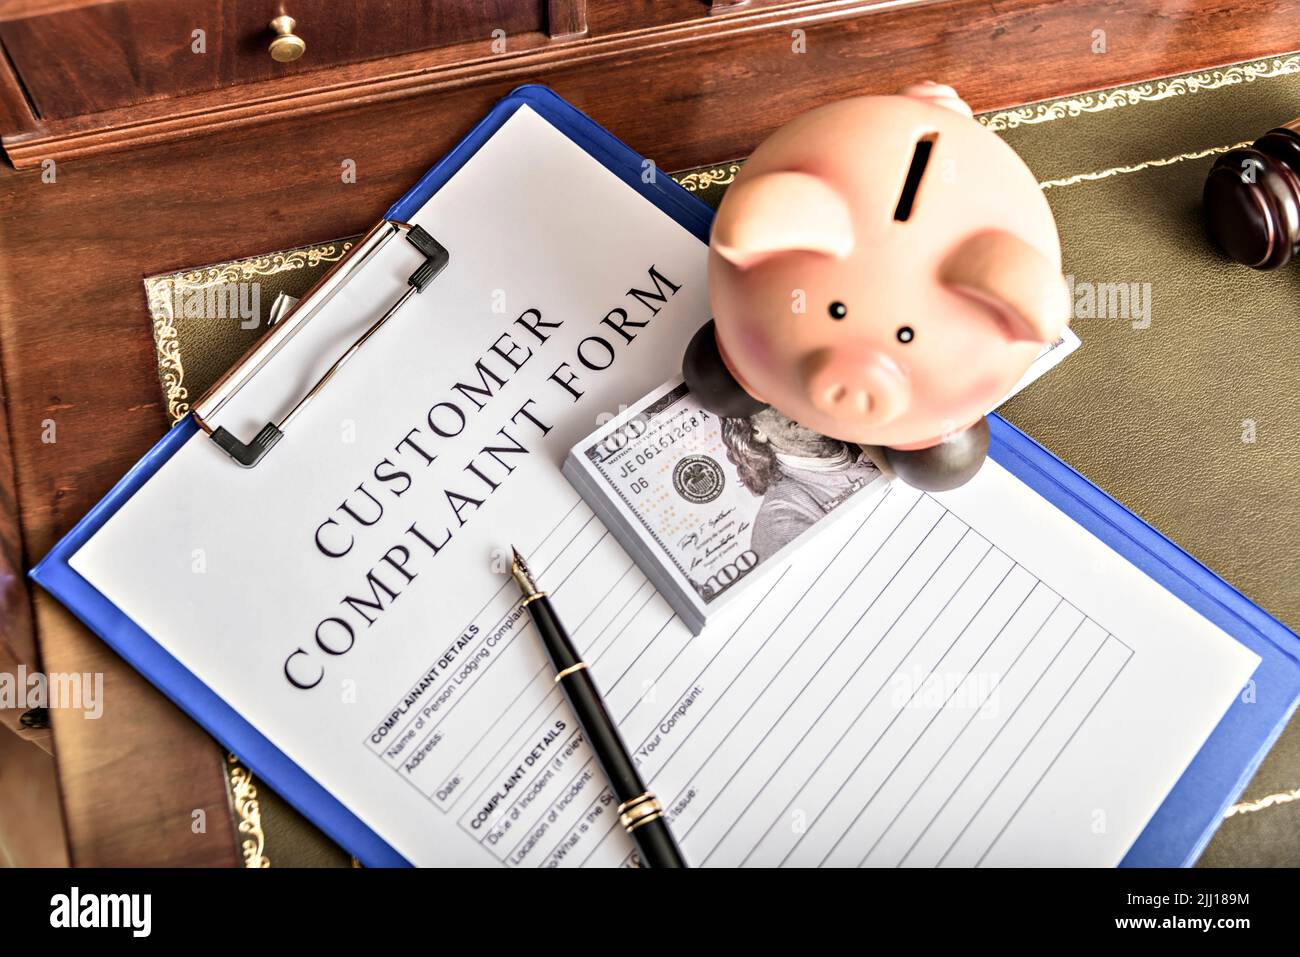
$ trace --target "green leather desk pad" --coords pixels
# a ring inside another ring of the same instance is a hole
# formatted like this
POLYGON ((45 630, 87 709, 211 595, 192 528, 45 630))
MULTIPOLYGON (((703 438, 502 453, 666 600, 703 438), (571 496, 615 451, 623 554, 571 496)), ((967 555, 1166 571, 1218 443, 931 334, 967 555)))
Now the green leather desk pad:
MULTIPOLYGON (((1081 350, 1002 408, 1001 413, 1292 628, 1300 631, 1300 504, 1300 264, 1263 274, 1229 263, 1206 240, 1198 208, 1205 175, 1216 156, 1300 115, 1300 53, 986 114, 979 119, 1013 146, 1039 178, 1059 224, 1065 273, 1075 281, 1081 350), (1107 307, 1088 315, 1088 291, 1110 307, 1106 284, 1138 285, 1127 316, 1107 307)), ((263 316, 279 291, 300 297, 347 250, 350 238, 145 280, 164 391, 173 421, 265 330, 241 328, 238 319, 207 316, 193 301, 194 294, 228 282, 257 282, 263 316)), ((1300 720, 1283 735, 1202 858, 1201 864, 1300 864, 1300 720)), ((250 863, 343 863, 347 860, 277 798, 262 789, 262 821, 252 828, 240 813, 250 863)), ((738 162, 676 174, 677 181, 715 206, 740 167, 738 162)), ((239 792, 254 785, 235 771, 231 785, 239 811, 239 792)))

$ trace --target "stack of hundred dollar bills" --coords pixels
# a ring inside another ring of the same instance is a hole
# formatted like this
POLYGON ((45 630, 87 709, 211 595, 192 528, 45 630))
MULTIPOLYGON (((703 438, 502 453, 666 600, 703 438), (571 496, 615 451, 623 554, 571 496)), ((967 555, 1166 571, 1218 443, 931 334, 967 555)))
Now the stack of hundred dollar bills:
POLYGON ((695 403, 685 383, 678 379, 660 387, 576 445, 563 463, 564 474, 694 634, 700 633, 708 619, 735 601, 831 522, 886 494, 889 483, 859 447, 808 430, 770 408, 747 418, 720 418, 695 403))

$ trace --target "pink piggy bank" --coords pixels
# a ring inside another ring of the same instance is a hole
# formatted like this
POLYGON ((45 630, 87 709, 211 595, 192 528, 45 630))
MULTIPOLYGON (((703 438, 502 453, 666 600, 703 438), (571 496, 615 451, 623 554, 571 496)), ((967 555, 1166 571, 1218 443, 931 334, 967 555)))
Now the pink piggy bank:
POLYGON ((979 470, 989 446, 984 415, 1009 393, 1044 345, 1058 339, 1068 322, 1069 306, 1054 218, 1034 177, 1010 147, 972 119, 970 110, 951 88, 927 82, 896 95, 855 98, 814 110, 775 132, 748 160, 721 204, 711 232, 709 278, 713 319, 693 338, 683 362, 684 375, 700 402, 721 416, 747 416, 768 405, 809 429, 843 440, 878 447, 898 476, 920 488, 939 490, 959 486, 979 470))

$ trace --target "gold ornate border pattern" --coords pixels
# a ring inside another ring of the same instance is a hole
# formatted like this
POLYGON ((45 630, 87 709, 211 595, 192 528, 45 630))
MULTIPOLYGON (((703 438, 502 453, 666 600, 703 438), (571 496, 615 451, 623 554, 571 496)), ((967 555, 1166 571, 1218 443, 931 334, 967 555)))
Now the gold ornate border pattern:
POLYGON ((691 192, 699 192, 711 187, 727 185, 733 182, 741 167, 739 160, 719 166, 695 171, 678 176, 673 177, 682 187, 691 192))
POLYGON ((1140 84, 1017 107, 1011 109, 978 115, 977 120, 990 130, 999 131, 1128 106, 1202 92, 1300 72, 1300 54, 1291 54, 1140 84))
POLYGON ((167 404, 167 413, 172 426, 185 415, 189 408, 188 391, 183 385, 183 371, 174 322, 174 289, 175 277, 149 277, 145 282, 149 311, 152 321, 159 373, 167 404))
POLYGON ((232 753, 227 756, 227 767, 233 804, 238 822, 237 827, 239 834, 245 836, 241 843, 245 868, 270 868, 271 862, 265 855, 265 836, 261 822, 257 787, 251 774, 240 762, 237 756, 232 753))
POLYGON ((178 295, 195 290, 318 265, 323 262, 339 262, 354 244, 348 241, 300 248, 174 274, 148 277, 144 281, 158 359, 159 373, 167 404, 167 414, 173 424, 185 416, 190 408, 190 395, 184 383, 184 371, 177 338, 174 308, 178 295))
POLYGON ((1292 790, 1268 795, 1258 800, 1242 802, 1229 807, 1224 816, 1228 818, 1241 814, 1252 813, 1269 808, 1300 800, 1300 787, 1292 790))
POLYGON ((1221 154, 1236 149, 1251 145, 1250 140, 1240 143, 1209 148, 1202 150, 1180 154, 1170 157, 1148 160, 1136 164, 1114 167, 1103 170, 1076 174, 1062 179, 1043 181, 1038 184, 1042 190, 1046 190, 1104 179, 1116 175, 1137 172, 1150 168, 1164 167, 1190 160, 1200 159, 1208 156, 1221 154))

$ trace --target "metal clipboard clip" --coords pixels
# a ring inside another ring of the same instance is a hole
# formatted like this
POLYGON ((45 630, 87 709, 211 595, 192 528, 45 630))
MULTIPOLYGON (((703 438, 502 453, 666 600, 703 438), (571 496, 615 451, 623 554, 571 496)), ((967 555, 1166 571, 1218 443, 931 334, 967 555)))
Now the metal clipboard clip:
POLYGON ((192 413, 196 422, 213 442, 241 466, 252 469, 278 443, 291 423, 304 408, 360 349, 412 296, 421 292, 439 275, 449 262, 449 252, 422 227, 384 219, 361 239, 353 249, 310 290, 294 308, 194 405, 192 413), (401 235, 424 256, 424 260, 408 278, 406 290, 334 362, 279 421, 269 422, 246 444, 224 427, 211 428, 209 422, 350 280, 386 243, 401 235))

